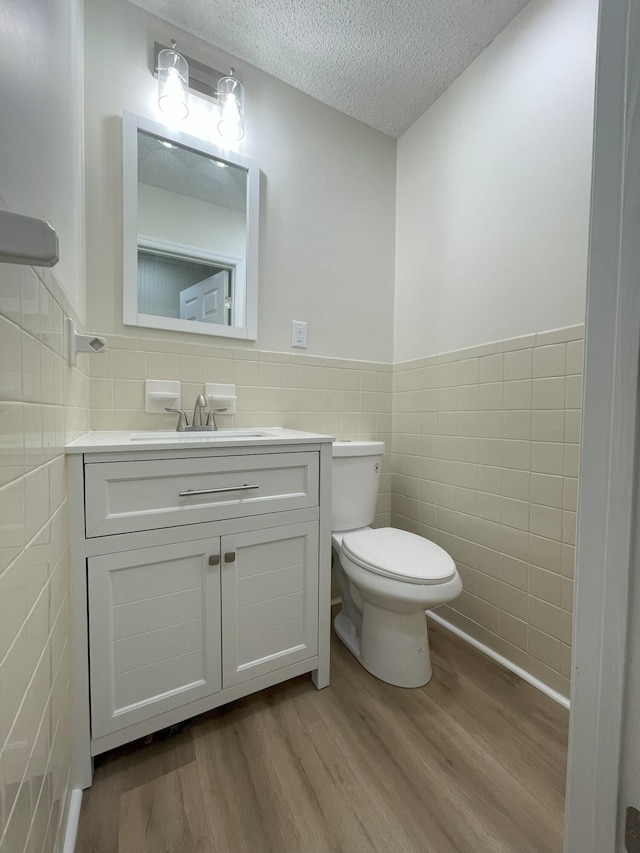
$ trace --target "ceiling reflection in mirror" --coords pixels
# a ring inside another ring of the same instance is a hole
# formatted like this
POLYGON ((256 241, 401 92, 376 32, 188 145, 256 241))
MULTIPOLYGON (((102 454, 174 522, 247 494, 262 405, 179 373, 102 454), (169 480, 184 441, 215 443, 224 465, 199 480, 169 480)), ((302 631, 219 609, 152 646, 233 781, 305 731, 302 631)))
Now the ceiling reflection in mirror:
POLYGON ((255 338, 256 310, 257 165, 251 161, 180 133, 159 132, 152 123, 135 116, 136 121, 135 144, 135 225, 125 206, 125 323, 234 337, 255 338), (127 234, 127 218, 135 233, 135 265, 130 257, 127 265, 127 246, 132 247, 131 233, 127 234))

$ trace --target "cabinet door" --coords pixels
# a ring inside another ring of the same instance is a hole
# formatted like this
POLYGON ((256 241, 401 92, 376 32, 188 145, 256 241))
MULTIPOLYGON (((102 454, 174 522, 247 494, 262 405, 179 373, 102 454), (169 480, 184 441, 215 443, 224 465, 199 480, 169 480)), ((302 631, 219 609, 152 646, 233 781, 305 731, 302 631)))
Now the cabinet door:
POLYGON ((223 536, 221 542, 222 564, 223 685, 227 688, 266 673, 317 655, 318 585, 318 535, 317 522, 223 536))
POLYGON ((217 538, 93 557, 88 560, 91 704, 92 730, 94 738, 102 736, 220 690, 220 591, 219 542, 217 538))

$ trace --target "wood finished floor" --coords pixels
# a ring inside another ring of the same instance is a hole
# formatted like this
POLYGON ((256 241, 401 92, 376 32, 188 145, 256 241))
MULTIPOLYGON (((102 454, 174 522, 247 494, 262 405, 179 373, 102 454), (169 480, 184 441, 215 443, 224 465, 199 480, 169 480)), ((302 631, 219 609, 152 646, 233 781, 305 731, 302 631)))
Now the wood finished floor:
POLYGON ((425 688, 409 690, 388 686, 369 675, 333 636, 331 686, 318 692, 306 675, 200 716, 180 734, 148 744, 139 741, 103 755, 97 760, 93 787, 84 793, 76 853, 425 853, 561 853, 568 713, 528 684, 502 668, 447 631, 429 623, 434 677, 425 688))

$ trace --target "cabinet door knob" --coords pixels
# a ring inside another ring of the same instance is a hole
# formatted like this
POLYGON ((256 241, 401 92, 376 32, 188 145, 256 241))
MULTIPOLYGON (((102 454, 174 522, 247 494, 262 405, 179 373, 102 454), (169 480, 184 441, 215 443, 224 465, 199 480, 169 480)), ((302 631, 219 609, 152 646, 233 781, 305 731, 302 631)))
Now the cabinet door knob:
POLYGON ((220 556, 218 555, 210 555, 208 561, 209 566, 219 566, 220 562, 220 556))
POLYGON ((233 552, 229 552, 225 553, 224 558, 225 563, 231 563, 235 562, 236 557, 236 553, 232 551, 233 552))

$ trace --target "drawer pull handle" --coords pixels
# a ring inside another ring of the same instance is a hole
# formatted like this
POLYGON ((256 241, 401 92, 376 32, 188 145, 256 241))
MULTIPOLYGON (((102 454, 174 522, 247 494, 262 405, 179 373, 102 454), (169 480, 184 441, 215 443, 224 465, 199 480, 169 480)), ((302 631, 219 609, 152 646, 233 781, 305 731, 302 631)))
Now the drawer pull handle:
POLYGON ((208 564, 212 567, 219 566, 220 562, 220 556, 218 555, 211 555, 208 560, 208 564))
POLYGON ((178 493, 179 497, 188 497, 212 494, 221 493, 244 490, 259 489, 259 484, 244 484, 238 486, 220 487, 216 488, 196 490, 190 489, 178 493))
POLYGON ((225 553, 224 558, 225 563, 231 563, 235 562, 236 557, 236 553, 234 552, 229 552, 225 553))

